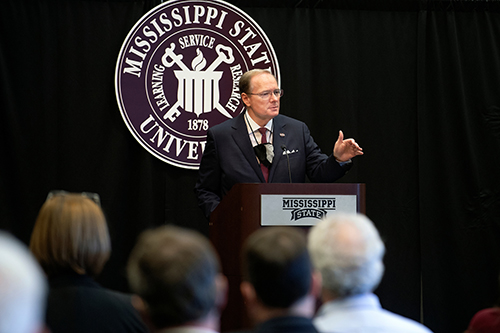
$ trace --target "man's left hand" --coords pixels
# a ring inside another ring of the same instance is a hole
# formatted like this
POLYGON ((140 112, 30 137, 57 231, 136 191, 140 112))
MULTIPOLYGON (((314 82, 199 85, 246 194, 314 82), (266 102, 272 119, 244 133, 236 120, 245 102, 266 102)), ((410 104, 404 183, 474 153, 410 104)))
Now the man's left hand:
POLYGON ((337 161, 341 162, 345 162, 358 155, 362 155, 364 154, 361 147, 352 138, 344 140, 344 136, 342 131, 340 129, 338 139, 335 144, 333 154, 337 161))

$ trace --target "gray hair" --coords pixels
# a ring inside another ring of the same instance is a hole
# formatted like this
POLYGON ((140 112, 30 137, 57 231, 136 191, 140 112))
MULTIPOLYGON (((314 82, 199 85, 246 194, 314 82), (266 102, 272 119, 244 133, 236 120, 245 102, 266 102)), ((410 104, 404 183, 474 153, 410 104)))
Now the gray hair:
POLYGON ((321 221, 311 229, 308 238, 308 246, 313 264, 321 273, 323 281, 323 287, 337 297, 345 297, 373 291, 379 284, 384 271, 383 258, 385 247, 376 228, 370 219, 361 214, 347 214, 337 213, 321 221))
POLYGON ((36 260, 25 245, 12 236, 4 232, 0 232, 0 332, 19 333, 29 333, 34 332, 43 327, 44 323, 45 308, 47 291, 48 289, 46 279, 41 268, 36 260))

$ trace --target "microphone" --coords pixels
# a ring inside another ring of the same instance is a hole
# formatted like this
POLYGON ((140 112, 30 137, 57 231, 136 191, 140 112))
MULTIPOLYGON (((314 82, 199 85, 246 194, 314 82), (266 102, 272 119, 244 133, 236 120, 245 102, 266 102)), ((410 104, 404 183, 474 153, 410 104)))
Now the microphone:
POLYGON ((287 148, 283 143, 281 146, 281 149, 285 152, 287 159, 288 170, 289 178, 290 183, 292 183, 291 171, 290 166, 289 156, 287 148))

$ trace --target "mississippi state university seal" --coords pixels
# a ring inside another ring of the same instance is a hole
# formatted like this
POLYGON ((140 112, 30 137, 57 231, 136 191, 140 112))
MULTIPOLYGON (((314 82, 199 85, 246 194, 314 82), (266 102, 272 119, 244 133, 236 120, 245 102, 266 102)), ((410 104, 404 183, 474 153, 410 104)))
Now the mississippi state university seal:
POLYGON ((206 133, 209 128, 241 113, 245 109, 239 94, 238 82, 243 73, 254 68, 269 69, 279 80, 279 68, 275 53, 265 33, 248 15, 233 5, 217 0, 175 0, 163 3, 150 11, 139 20, 129 33, 121 48, 116 66, 115 79, 116 96, 121 114, 128 128, 137 141, 148 151, 161 160, 176 166, 189 169, 198 169, 206 141, 206 133))

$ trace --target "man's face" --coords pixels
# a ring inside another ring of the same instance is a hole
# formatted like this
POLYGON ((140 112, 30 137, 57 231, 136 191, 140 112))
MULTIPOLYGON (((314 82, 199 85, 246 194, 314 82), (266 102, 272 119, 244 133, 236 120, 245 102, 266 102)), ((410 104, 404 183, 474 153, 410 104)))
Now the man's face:
POLYGON ((278 85, 273 75, 264 73, 252 77, 250 87, 251 85, 251 94, 242 93, 242 97, 243 101, 247 107, 247 111, 249 115, 255 122, 261 126, 263 126, 273 118, 279 114, 280 98, 275 96, 272 92, 277 89, 279 89, 278 85), (268 96, 264 97, 255 94, 259 94, 269 92, 268 96))

